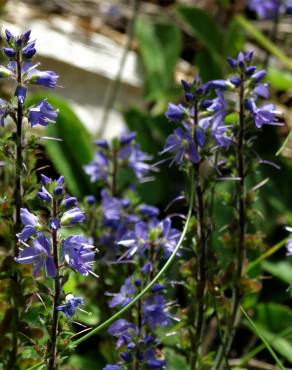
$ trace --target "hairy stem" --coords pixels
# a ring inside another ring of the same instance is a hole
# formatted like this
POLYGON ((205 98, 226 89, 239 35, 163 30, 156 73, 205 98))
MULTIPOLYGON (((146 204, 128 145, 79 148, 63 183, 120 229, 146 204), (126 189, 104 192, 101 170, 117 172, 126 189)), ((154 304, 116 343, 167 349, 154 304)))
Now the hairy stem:
MULTIPOLYGON (((17 113, 14 117, 16 128, 16 152, 15 175, 15 184, 14 193, 15 211, 14 236, 13 253, 14 257, 18 257, 17 235, 20 231, 21 225, 20 211, 22 206, 22 184, 21 180, 22 164, 22 132, 23 110, 22 104, 18 100, 17 113)), ((18 296, 14 296, 18 290, 18 287, 20 283, 20 278, 17 269, 13 268, 11 279, 12 291, 12 297, 15 308, 12 319, 12 347, 8 367, 9 368, 14 369, 18 353, 18 329, 19 315, 17 307, 18 296)), ((22 82, 21 73, 21 61, 20 52, 18 52, 16 57, 17 73, 17 82, 20 86, 22 82)))
MULTIPOLYGON (((207 240, 206 236, 205 213, 204 194, 201 176, 200 175, 200 163, 195 164, 196 174, 196 207, 197 229, 197 253, 198 257, 197 264, 197 274, 196 278, 197 280, 196 301, 194 333, 192 336, 192 352, 190 364, 191 370, 195 370, 197 367, 197 363, 201 348, 204 329, 204 321, 205 323, 204 314, 205 297, 206 279, 206 258, 207 240)), ((194 126, 198 126, 198 104, 196 102, 194 108, 194 126)))
MULTIPOLYGON (((54 279, 54 296, 53 303, 52 322, 50 338, 47 349, 48 363, 47 370, 57 370, 57 347, 58 327, 59 311, 56 309, 59 303, 61 291, 61 286, 60 282, 59 269, 58 246, 57 234, 57 230, 52 230, 52 234, 53 254, 54 261, 57 271, 56 275, 54 279)), ((52 213, 53 219, 57 219, 57 202, 54 198, 53 203, 53 211, 52 213)))
POLYGON ((241 293, 240 282, 242 275, 242 270, 245 257, 245 235, 246 221, 245 198, 245 166, 244 145, 245 125, 244 102, 244 76, 242 73, 239 95, 239 105, 240 109, 239 114, 239 127, 237 141, 237 174, 240 179, 237 191, 237 201, 238 223, 238 240, 236 253, 234 281, 232 293, 231 319, 223 339, 222 345, 219 349, 213 369, 220 369, 224 357, 228 357, 235 334, 240 317, 240 307, 241 293))

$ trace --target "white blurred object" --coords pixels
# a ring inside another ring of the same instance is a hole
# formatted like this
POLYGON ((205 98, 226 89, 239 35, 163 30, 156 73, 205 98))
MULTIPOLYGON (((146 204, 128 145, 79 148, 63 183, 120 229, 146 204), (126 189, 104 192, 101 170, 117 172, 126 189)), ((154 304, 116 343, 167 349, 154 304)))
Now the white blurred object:
MULTIPOLYGON (((18 14, 15 24, 3 22, 2 30, 7 28, 15 34, 19 34, 28 29, 27 24, 32 31, 31 37, 37 40, 37 53, 36 60, 40 60, 42 69, 51 69, 60 75, 59 84, 63 87, 55 90, 60 95, 70 102, 74 110, 92 134, 96 133, 100 127, 107 89, 117 75, 124 48, 109 38, 99 34, 93 33, 83 35, 75 31, 75 26, 73 22, 59 17, 50 17, 48 21, 35 19, 25 23, 26 16, 22 17, 18 14)), ((121 132, 125 126, 119 108, 141 104, 141 88, 142 82, 137 69, 138 58, 134 51, 129 51, 121 78, 121 84, 114 108, 110 115, 104 136, 109 138, 115 136, 121 132)))

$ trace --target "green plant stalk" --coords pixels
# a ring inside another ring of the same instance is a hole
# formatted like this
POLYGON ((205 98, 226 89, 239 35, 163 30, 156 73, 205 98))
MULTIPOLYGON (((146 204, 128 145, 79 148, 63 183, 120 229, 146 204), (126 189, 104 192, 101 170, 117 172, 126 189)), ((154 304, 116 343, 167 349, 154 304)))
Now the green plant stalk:
MULTIPOLYGON (((22 187, 21 176, 23 159, 22 158, 22 132, 23 110, 22 104, 18 101, 17 108, 17 114, 13 117, 16 125, 16 152, 15 175, 14 201, 15 205, 15 216, 14 233, 15 237, 13 239, 14 243, 13 248, 13 252, 14 258, 18 257, 17 235, 20 231, 21 225, 20 211, 22 206, 22 187)), ((15 295, 18 289, 15 289, 15 284, 17 287, 20 283, 20 278, 16 266, 13 269, 11 278, 12 288, 12 297, 15 308, 12 318, 12 347, 8 367, 9 368, 13 369, 15 366, 18 353, 18 333, 19 315, 17 301, 18 297, 15 295)), ((18 51, 16 56, 17 80, 18 85, 21 85, 22 81, 20 52, 18 51)))
MULTIPOLYGON (((56 275, 54 279, 54 295, 53 300, 52 323, 50 337, 47 347, 47 364, 48 362, 47 370, 57 370, 57 346, 58 330, 59 312, 57 308, 60 298, 61 292, 61 288, 59 272, 58 242, 57 237, 57 230, 52 230, 52 235, 53 255, 54 261, 57 271, 56 275)), ((57 205, 57 201, 53 198, 53 204, 52 219, 56 219, 58 214, 57 205)))
POLYGON ((250 22, 247 19, 240 15, 239 15, 234 19, 236 19, 240 26, 251 36, 266 50, 279 59, 288 69, 292 70, 292 62, 291 58, 287 57, 283 52, 260 31, 250 22))
MULTIPOLYGON (((72 346, 77 346, 97 333, 108 326, 125 313, 138 302, 165 273, 171 265, 175 258, 177 253, 181 246, 189 227, 193 209, 194 193, 194 171, 195 170, 191 169, 190 182, 190 190, 189 205, 187 217, 184 228, 181 235, 179 240, 175 248, 169 258, 158 273, 152 280, 139 294, 135 296, 131 302, 107 320, 102 323, 85 335, 73 342, 72 346)), ((28 370, 33 370, 32 368, 28 370)))
POLYGON ((257 327, 253 321, 249 316, 242 306, 240 306, 240 309, 243 314, 246 318, 252 330, 262 341, 265 346, 270 353, 271 355, 274 359, 276 363, 279 367, 281 370, 285 370, 285 368, 284 366, 272 348, 260 331, 257 327))
POLYGON ((241 296, 240 282, 242 275, 243 264, 245 257, 245 230, 246 226, 245 185, 245 166, 244 143, 245 125, 244 102, 244 92, 245 86, 244 75, 242 72, 241 77, 241 82, 239 90, 239 127, 237 143, 237 174, 240 179, 237 191, 237 197, 238 225, 238 240, 236 253, 235 270, 234 280, 232 292, 231 317, 230 322, 223 338, 222 344, 219 349, 213 367, 214 370, 221 369, 223 359, 228 357, 239 320, 240 312, 240 302, 241 296))
MULTIPOLYGON (((190 369, 195 370, 197 367, 198 356, 200 355, 205 323, 204 313, 206 280, 206 263, 207 241, 206 235, 205 214, 204 193, 200 173, 200 165, 199 163, 195 165, 196 171, 196 207, 197 229, 197 239, 198 237, 197 250, 198 257, 197 276, 196 309, 195 316, 194 335, 191 335, 192 341, 191 345, 192 347, 192 351, 190 363, 190 369)), ((195 114, 194 119, 194 126, 198 126, 198 104, 195 102, 194 109, 195 114)))

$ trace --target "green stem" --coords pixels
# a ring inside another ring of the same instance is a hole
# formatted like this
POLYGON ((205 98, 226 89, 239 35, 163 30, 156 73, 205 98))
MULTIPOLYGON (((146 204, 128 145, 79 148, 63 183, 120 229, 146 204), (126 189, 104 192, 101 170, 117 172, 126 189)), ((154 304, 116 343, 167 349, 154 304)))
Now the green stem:
MULTIPOLYGON (((53 302, 52 323, 50 337, 47 348, 48 364, 47 370, 57 370, 57 348, 58 326, 59 312, 57 308, 60 299, 61 289, 60 279, 59 272, 58 244, 57 235, 57 230, 52 230, 52 234, 53 254, 54 261, 57 271, 56 275, 54 279, 54 298, 53 302)), ((55 219, 57 218, 57 201, 53 198, 53 207, 52 218, 55 219)))
POLYGON ((181 246, 189 227, 190 222, 192 214, 194 195, 194 188, 193 184, 194 180, 194 171, 195 170, 191 169, 190 184, 190 192, 189 207, 187 217, 184 228, 181 235, 179 240, 175 248, 169 258, 158 273, 148 285, 135 297, 133 299, 128 305, 124 307, 114 315, 80 338, 75 341, 74 342, 75 347, 100 331, 108 326, 125 313, 138 302, 165 273, 171 265, 175 258, 177 253, 181 246))
POLYGON ((238 240, 236 253, 234 281, 233 285, 232 294, 231 315, 230 322, 224 335, 222 344, 219 349, 212 369, 214 370, 221 369, 223 359, 228 357, 240 317, 240 306, 241 294, 240 281, 242 277, 242 272, 245 255, 245 230, 246 226, 245 193, 245 167, 244 144, 245 125, 244 102, 244 92, 245 86, 244 75, 242 72, 241 77, 241 81, 239 93, 239 126, 237 144, 238 144, 237 151, 237 173, 240 180, 238 185, 237 194, 238 227, 238 240))

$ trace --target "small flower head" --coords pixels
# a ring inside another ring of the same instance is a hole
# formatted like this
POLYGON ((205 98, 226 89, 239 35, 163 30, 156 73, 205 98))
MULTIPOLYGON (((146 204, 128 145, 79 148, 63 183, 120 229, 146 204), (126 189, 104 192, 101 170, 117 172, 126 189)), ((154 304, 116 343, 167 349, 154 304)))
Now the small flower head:
POLYGON ((65 262, 74 270, 80 273, 85 276, 92 272, 92 267, 94 262, 95 254, 93 250, 94 246, 89 243, 87 239, 86 239, 81 235, 74 235, 67 238, 63 241, 63 253, 65 262))
POLYGON ((48 103, 46 99, 44 99, 34 106, 29 109, 28 118, 29 121, 32 127, 39 125, 46 126, 51 123, 55 123, 57 118, 57 111, 53 108, 51 104, 48 103))
POLYGON ((43 267, 47 277, 56 277, 56 268, 53 257, 51 255, 51 245, 49 239, 43 234, 38 234, 38 236, 32 240, 32 245, 27 247, 21 251, 19 256, 15 261, 22 264, 34 264, 33 273, 34 278, 43 267))
POLYGON ((24 82, 27 83, 39 85, 51 88, 55 88, 59 77, 55 72, 51 71, 41 71, 35 68, 32 69, 30 69, 25 75, 24 82))
POLYGON ((60 311, 64 312, 67 318, 72 318, 76 311, 82 305, 84 305, 84 299, 81 297, 75 297, 74 295, 70 294, 68 295, 67 295, 65 299, 66 303, 63 305, 57 306, 57 310, 60 311))
POLYGON ((78 208, 79 207, 76 207, 72 209, 68 211, 67 211, 62 215, 61 220, 61 224, 62 226, 66 226, 74 224, 83 223, 85 220, 85 213, 78 208))

